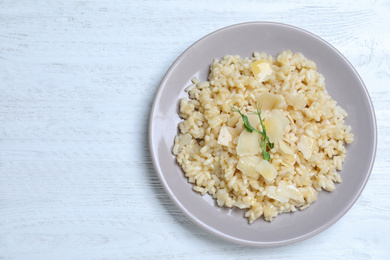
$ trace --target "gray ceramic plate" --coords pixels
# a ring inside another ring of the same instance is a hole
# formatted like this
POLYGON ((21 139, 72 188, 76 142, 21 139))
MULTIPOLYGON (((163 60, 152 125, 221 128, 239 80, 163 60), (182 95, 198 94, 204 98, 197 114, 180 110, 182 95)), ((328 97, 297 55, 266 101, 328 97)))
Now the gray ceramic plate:
POLYGON ((185 51, 173 64, 163 79, 157 92, 150 116, 149 133, 150 148, 156 172, 171 199, 190 219, 203 228, 223 238, 246 245, 265 246, 275 246, 288 244, 306 239, 323 231, 337 221, 351 208, 362 192, 368 179, 373 166, 376 151, 377 133, 374 109, 364 84, 355 70, 342 54, 322 39, 304 30, 284 24, 265 22, 255 22, 235 25, 214 32, 199 40, 185 51), (356 140, 347 147, 347 155, 341 174, 344 183, 336 184, 336 190, 330 193, 322 191, 317 201, 306 210, 281 214, 270 223, 260 219, 250 225, 243 215, 244 210, 219 208, 209 195, 202 196, 192 190, 171 152, 179 120, 177 113, 179 99, 187 96, 184 90, 190 83, 191 78, 195 76, 202 80, 207 80, 209 66, 214 58, 221 58, 228 54, 237 54, 243 57, 251 56, 254 51, 263 52, 275 56, 287 48, 293 52, 300 52, 317 64, 318 71, 324 75, 328 92, 348 113, 347 124, 351 125, 356 140))

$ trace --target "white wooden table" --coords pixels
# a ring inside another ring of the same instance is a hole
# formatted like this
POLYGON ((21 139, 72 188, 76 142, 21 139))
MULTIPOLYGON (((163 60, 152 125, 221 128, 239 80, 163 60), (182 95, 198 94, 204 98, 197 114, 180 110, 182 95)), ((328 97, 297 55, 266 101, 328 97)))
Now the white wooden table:
POLYGON ((230 259, 390 259, 390 106, 390 2, 385 0, 373 1, 217 1, 126 1, 98 0, 74 1, 38 1, 0 0, 0 259, 230 259), (324 232, 308 240, 288 246, 264 249, 241 246, 224 241, 200 229, 186 218, 169 199, 162 187, 153 168, 148 147, 147 130, 149 112, 160 81, 169 67, 180 54, 195 41, 214 30, 233 24, 249 21, 273 21, 291 24, 313 32, 330 43, 343 53, 355 67, 365 82, 376 109, 379 136, 377 158, 371 177, 362 195, 350 211, 336 224, 324 232))

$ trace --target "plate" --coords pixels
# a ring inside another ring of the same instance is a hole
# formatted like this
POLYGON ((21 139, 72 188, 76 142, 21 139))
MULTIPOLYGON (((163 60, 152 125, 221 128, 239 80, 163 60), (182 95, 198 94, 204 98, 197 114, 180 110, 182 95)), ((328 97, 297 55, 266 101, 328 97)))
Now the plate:
POLYGON ((195 224, 220 237, 236 243, 257 246, 278 246, 300 241, 316 235, 333 225, 353 206, 363 190, 369 178, 374 163, 377 141, 377 133, 374 109, 365 85, 354 68, 343 55, 328 43, 317 36, 299 28, 284 24, 267 22, 253 22, 233 25, 211 33, 190 46, 172 65, 163 79, 156 94, 149 121, 149 143, 155 169, 163 186, 171 199, 195 224), (317 65, 318 72, 324 75, 327 91, 348 113, 346 124, 351 125, 355 138, 354 142, 347 146, 347 156, 340 174, 343 180, 342 184, 336 184, 336 189, 332 192, 321 191, 317 201, 303 211, 279 214, 270 224, 261 218, 250 225, 244 215, 244 210, 218 207, 209 194, 203 196, 193 191, 172 153, 174 138, 178 131, 177 126, 181 120, 177 113, 180 99, 188 96, 184 90, 190 83, 194 76, 201 80, 207 80, 210 65, 214 58, 220 58, 230 54, 251 57, 254 51, 261 52, 276 56, 285 49, 294 52, 301 52, 307 58, 314 61, 317 65))

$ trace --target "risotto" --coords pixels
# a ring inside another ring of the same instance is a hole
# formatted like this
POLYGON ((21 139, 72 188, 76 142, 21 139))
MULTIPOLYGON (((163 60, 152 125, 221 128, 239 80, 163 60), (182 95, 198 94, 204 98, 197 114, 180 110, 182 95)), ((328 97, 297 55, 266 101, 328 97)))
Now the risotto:
POLYGON ((280 213, 305 209, 317 199, 320 190, 333 191, 336 183, 342 182, 339 172, 346 155, 345 145, 354 141, 350 126, 345 125, 346 112, 327 94, 324 77, 318 73, 314 62, 305 58, 302 54, 285 51, 275 58, 262 53, 256 53, 250 58, 229 55, 212 62, 208 81, 200 82, 197 78, 192 78, 192 84, 185 89, 189 96, 180 101, 179 116, 184 120, 179 123, 179 132, 175 137, 173 153, 195 191, 203 195, 209 193, 219 206, 243 208, 250 223, 261 217, 269 222, 280 213))

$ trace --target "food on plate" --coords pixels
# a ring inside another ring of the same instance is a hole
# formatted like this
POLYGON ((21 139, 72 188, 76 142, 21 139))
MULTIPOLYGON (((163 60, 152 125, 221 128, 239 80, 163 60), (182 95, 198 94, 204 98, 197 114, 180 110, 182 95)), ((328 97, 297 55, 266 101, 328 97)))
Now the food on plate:
POLYGON ((231 55, 225 56, 220 60, 216 59, 212 62, 208 81, 201 81, 193 77, 191 85, 187 87, 188 97, 180 100, 179 116, 184 120, 179 123, 179 131, 174 140, 173 153, 189 182, 193 184, 193 190, 203 195, 209 193, 219 206, 245 208, 245 215, 251 223, 262 216, 268 222, 281 213, 305 209, 317 199, 320 190, 333 191, 336 183, 342 182, 339 173, 346 155, 346 144, 353 142, 351 127, 345 124, 346 113, 326 91, 324 77, 317 71, 316 64, 299 53, 284 51, 276 57, 254 52, 253 57, 247 58, 231 55))

